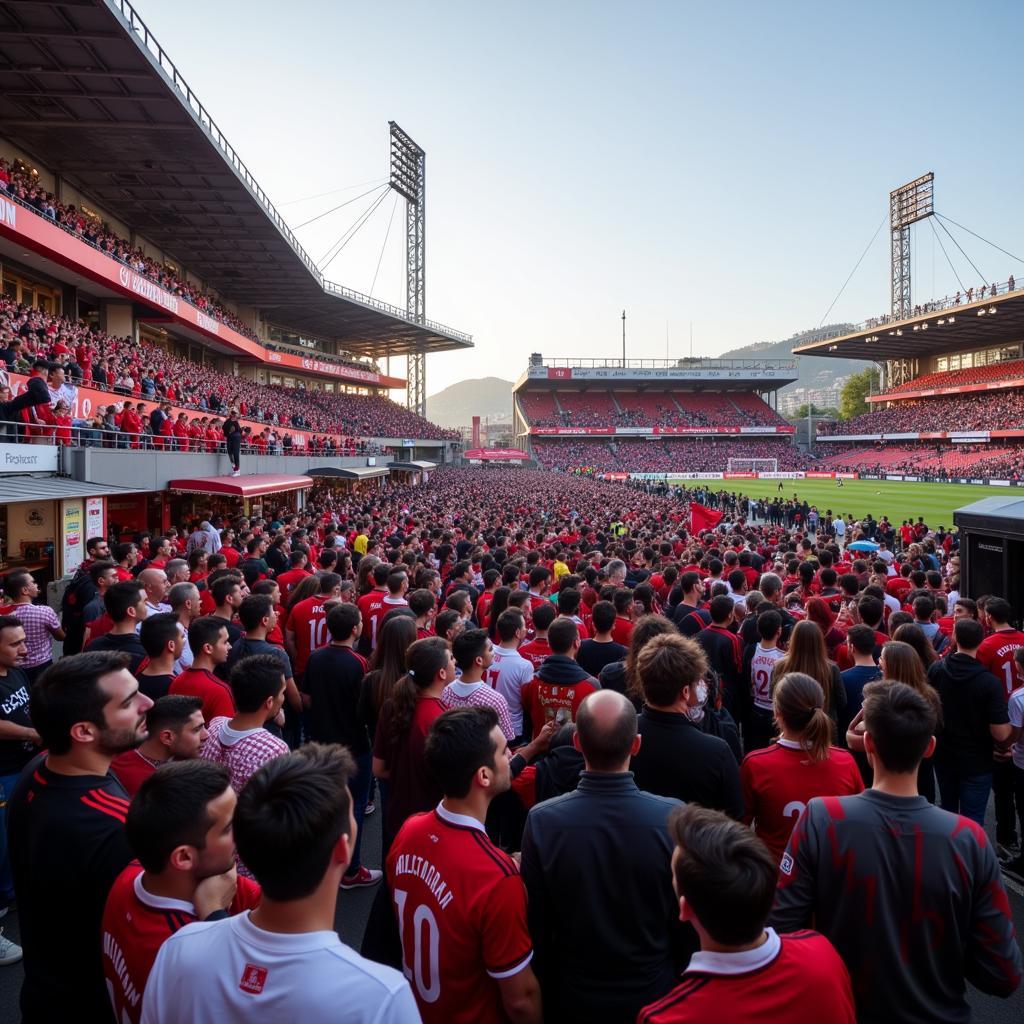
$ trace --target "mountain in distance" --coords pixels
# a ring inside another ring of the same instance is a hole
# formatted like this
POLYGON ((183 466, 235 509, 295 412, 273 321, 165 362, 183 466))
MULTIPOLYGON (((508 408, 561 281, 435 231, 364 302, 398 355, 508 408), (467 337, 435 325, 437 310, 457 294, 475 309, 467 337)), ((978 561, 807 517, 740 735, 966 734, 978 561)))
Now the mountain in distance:
POLYGON ((801 332, 781 341, 755 343, 751 345, 723 352, 719 358, 795 358, 798 365, 799 379, 793 384, 781 389, 780 394, 795 387, 810 388, 831 388, 836 379, 860 372, 868 365, 868 361, 811 356, 793 356, 792 349, 798 345, 809 344, 826 336, 853 331, 853 325, 840 323, 827 325, 812 331, 801 332))
POLYGON ((473 416, 478 415, 482 420, 499 421, 512 419, 512 398, 513 382, 495 377, 488 377, 458 382, 427 398, 427 418, 443 428, 457 428, 471 426, 473 416))

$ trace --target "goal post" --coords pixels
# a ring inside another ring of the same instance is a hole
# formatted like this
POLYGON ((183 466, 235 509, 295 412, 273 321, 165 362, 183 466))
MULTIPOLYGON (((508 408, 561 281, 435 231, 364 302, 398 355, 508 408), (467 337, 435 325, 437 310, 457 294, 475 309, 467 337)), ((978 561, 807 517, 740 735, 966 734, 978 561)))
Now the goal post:
POLYGON ((773 473, 778 472, 778 458, 751 458, 728 457, 726 473, 773 473))

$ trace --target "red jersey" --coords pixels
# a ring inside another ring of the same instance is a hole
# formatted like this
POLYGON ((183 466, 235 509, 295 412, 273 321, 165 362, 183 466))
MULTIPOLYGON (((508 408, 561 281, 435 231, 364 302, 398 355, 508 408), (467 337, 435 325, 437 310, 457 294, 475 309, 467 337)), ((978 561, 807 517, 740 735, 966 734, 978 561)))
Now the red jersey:
POLYGON ((524 658, 531 662, 535 670, 539 668, 547 656, 551 654, 551 649, 546 637, 538 637, 533 640, 523 645, 519 648, 519 654, 524 658))
POLYGON ((567 721, 574 721, 579 706, 586 697, 598 689, 593 681, 583 680, 562 686, 543 681, 538 675, 533 680, 522 687, 521 694, 522 707, 528 711, 534 737, 546 722, 557 717, 561 713, 568 713, 567 721))
POLYGON ((1014 660, 1014 652, 1018 649, 1024 647, 1024 633, 1014 629, 996 631, 984 639, 977 652, 977 658, 1004 686, 1007 701, 1013 691, 1024 684, 1024 680, 1014 660))
POLYGON ((633 621, 623 616, 616 616, 611 633, 611 636, 614 641, 624 646, 629 647, 634 627, 633 621))
POLYGON ((296 604, 289 612, 288 629, 295 635, 296 657, 294 668, 296 677, 304 674, 310 656, 313 651, 326 646, 329 640, 326 625, 326 612, 324 608, 325 595, 315 595, 296 604))
POLYGON ((276 577, 283 598, 287 598, 293 588, 303 579, 313 574, 306 568, 292 568, 276 577))
POLYGON ((472 817, 450 813, 442 804, 433 811, 414 815, 401 828, 389 852, 386 867, 402 942, 404 971, 411 984, 424 1024, 503 1024, 507 1020, 497 982, 527 968, 533 954, 526 916, 526 892, 515 862, 489 840, 482 824, 472 817))
POLYGON ((172 695, 178 694, 201 697, 203 704, 202 710, 204 721, 208 726, 214 717, 234 717, 236 710, 235 703, 229 685, 207 670, 192 667, 182 672, 171 682, 168 693, 172 695))
POLYGON ((835 1024, 853 1024, 856 1018, 849 974, 836 951, 825 937, 813 931, 801 931, 780 936, 767 928, 767 939, 760 947, 740 953, 717 954, 700 952, 693 955, 680 984, 662 999, 641 1010, 636 1024, 679 1024, 717 1020, 733 1024, 817 1024, 826 1017, 835 1024))
MULTIPOLYGON (((193 904, 181 900, 156 896, 148 892, 142 884, 143 869, 138 862, 132 862, 119 875, 108 894, 102 924, 103 967, 115 1017, 119 1024, 138 1024, 141 1018, 143 992, 158 952, 164 941, 184 926, 198 920, 193 904)), ((260 904, 261 892, 259 884, 248 878, 239 875, 235 897, 228 912, 232 915, 255 908, 260 904)))
POLYGON ((810 799, 816 796, 845 796, 860 793, 864 788, 861 774, 853 757, 848 751, 832 747, 827 759, 814 763, 799 745, 787 740, 780 739, 769 747, 752 751, 744 759, 740 771, 747 825, 753 823, 755 832, 765 843, 777 859, 781 860, 794 825, 810 799))
POLYGON ((124 752, 116 757, 111 764, 111 769, 118 779, 130 797, 134 797, 141 785, 159 766, 161 762, 155 762, 145 756, 137 748, 124 752))
POLYGON ((384 600, 388 595, 388 590, 384 589, 374 589, 359 598, 357 603, 362 619, 362 631, 360 639, 360 649, 364 651, 371 651, 375 648, 379 622, 387 610, 384 605, 384 600))
POLYGON ((476 609, 476 617, 479 627, 486 629, 489 625, 489 610, 493 601, 494 593, 485 591, 479 597, 476 609))

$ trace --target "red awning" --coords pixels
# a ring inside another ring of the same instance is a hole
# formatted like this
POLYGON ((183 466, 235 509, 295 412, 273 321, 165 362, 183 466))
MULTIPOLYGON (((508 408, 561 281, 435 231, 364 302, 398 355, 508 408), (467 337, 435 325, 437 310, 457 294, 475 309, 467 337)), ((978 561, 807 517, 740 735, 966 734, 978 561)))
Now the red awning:
POLYGON ((310 487, 314 483, 312 479, 306 476, 269 475, 265 474, 236 477, 226 476, 207 478, 181 479, 170 481, 168 485, 169 490, 187 493, 230 495, 247 498, 310 487))

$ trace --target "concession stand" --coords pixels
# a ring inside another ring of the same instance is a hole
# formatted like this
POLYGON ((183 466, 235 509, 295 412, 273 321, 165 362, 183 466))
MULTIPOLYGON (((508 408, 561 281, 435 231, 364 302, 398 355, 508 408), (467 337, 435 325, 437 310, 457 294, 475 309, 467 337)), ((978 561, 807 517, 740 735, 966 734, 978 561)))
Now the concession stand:
POLYGON ((299 476, 268 474, 258 474, 238 477, 229 476, 177 479, 168 482, 167 491, 166 516, 168 525, 220 516, 226 521, 238 516, 264 516, 280 507, 285 507, 292 511, 300 511, 305 505, 306 490, 315 482, 308 476, 299 476))

